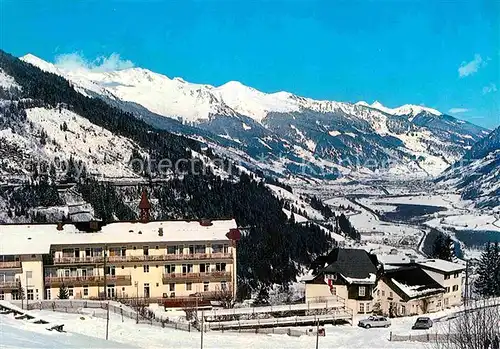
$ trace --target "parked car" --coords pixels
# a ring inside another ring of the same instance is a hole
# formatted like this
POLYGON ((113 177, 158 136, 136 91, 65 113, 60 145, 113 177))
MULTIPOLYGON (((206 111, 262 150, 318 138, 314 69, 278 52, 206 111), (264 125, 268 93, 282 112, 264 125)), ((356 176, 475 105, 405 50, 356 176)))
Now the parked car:
POLYGON ((413 324, 412 329, 428 329, 432 327, 433 325, 433 324, 432 320, 428 317, 418 317, 414 325, 413 324))
POLYGON ((358 326, 361 327, 368 329, 372 327, 389 327, 391 324, 390 320, 385 317, 381 316, 371 316, 366 319, 361 320, 358 322, 358 326))

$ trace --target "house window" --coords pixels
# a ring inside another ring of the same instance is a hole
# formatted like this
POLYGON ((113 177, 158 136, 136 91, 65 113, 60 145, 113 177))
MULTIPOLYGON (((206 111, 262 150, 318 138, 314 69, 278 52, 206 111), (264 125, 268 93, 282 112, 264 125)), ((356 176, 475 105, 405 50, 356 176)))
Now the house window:
POLYGON ((385 297, 385 290, 382 290, 382 297, 385 297))
POLYGON ((74 295, 74 288, 72 287, 68 287, 68 295, 69 297, 73 297, 74 295))
POLYGON ((192 289, 192 283, 186 283, 186 289, 187 291, 191 291, 192 289))
POLYGON ((175 292, 175 283, 170 283, 169 286, 169 291, 174 292, 175 292))
POLYGON ((89 292, 88 291, 88 286, 84 286, 83 289, 83 294, 84 296, 88 296, 89 292))
POLYGON ((458 285, 454 285, 452 289, 453 292, 458 291, 458 285))
POLYGON ((364 303, 360 303, 359 306, 359 313, 364 313, 365 311, 364 303))
POLYGON ((4 291, 0 291, 0 300, 5 300, 5 296, 4 291))
POLYGON ((332 287, 331 290, 331 294, 335 296, 337 295, 336 288, 337 287, 332 287))
POLYGON ((370 311, 370 303, 366 303, 366 312, 369 313, 370 311))
POLYGON ((447 273, 444 277, 445 281, 446 280, 450 279, 450 275, 448 274, 447 273))
POLYGON ((167 254, 169 254, 174 255, 176 252, 176 246, 167 246, 167 254))
POLYGON ((226 291, 227 289, 227 285, 225 281, 221 281, 221 290, 226 291))
POLYGON ((34 300, 34 290, 32 289, 28 289, 27 292, 27 300, 34 300))
POLYGON ((450 287, 446 287, 446 293, 449 293, 450 291, 450 287))
POLYGON ((458 272, 454 274, 454 278, 458 278, 459 277, 459 273, 458 272))
POLYGON ((149 265, 144 265, 143 268, 144 273, 149 273, 149 265))
POLYGON ((46 289, 46 299, 50 300, 51 298, 51 289, 46 289))
POLYGON ((380 290, 377 290, 377 297, 381 296, 380 295, 380 290))
POLYGON ((126 247, 121 247, 121 250, 120 255, 123 257, 127 256, 126 255, 126 247))
POLYGON ((360 286, 358 290, 358 294, 360 297, 364 297, 366 293, 366 287, 364 286, 360 286))
POLYGON ((143 255, 145 256, 149 255, 149 248, 148 246, 144 246, 143 249, 143 255))
POLYGON ((389 293, 389 298, 393 298, 393 293, 391 290, 389 293))
POLYGON ((204 282, 204 286, 203 284, 204 288, 204 292, 210 291, 209 290, 209 282, 204 282))

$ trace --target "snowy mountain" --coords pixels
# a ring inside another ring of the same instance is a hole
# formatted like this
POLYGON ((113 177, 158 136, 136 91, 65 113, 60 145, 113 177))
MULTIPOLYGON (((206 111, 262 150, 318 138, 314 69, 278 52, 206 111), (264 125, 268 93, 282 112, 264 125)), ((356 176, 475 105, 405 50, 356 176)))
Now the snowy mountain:
POLYGON ((406 105, 396 108, 388 108, 377 102, 370 105, 366 102, 350 103, 316 100, 298 96, 288 92, 264 93, 235 81, 219 86, 189 83, 180 78, 172 78, 140 68, 132 68, 118 71, 98 72, 82 68, 70 69, 55 66, 32 55, 26 55, 21 59, 42 69, 68 79, 76 90, 90 97, 99 98, 128 112, 156 127, 201 140, 225 155, 242 162, 246 167, 255 168, 284 177, 292 175, 302 177, 333 178, 356 169, 375 171, 387 170, 396 174, 420 173, 426 175, 436 175, 462 157, 470 146, 487 134, 487 130, 444 114, 434 109, 415 105, 406 105))
POLYGON ((453 186, 460 190, 464 199, 472 200, 480 207, 500 207, 500 127, 498 127, 486 137, 477 142, 464 156, 461 160, 446 170, 441 176, 437 178, 438 182, 446 186, 453 186))

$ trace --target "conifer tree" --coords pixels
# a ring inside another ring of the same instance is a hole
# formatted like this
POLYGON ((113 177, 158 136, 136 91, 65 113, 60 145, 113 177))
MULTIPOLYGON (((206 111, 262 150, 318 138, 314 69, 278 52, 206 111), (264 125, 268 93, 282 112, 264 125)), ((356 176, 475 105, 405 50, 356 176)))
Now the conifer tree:
POLYGON ((59 289, 59 293, 58 298, 61 299, 69 299, 69 293, 67 287, 66 288, 63 284, 59 289))
POLYGON ((493 297, 500 296, 500 248, 498 243, 487 243, 481 257, 478 268, 478 279, 476 280, 474 285, 477 292, 484 297, 493 297))

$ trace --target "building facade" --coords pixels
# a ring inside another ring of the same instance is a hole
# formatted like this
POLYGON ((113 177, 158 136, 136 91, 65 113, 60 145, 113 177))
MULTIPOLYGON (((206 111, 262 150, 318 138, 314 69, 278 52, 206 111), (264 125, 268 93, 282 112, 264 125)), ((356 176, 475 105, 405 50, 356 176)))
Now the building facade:
POLYGON ((208 296, 220 292, 229 292, 236 295, 236 242, 240 237, 234 220, 204 221, 148 221, 148 217, 141 216, 141 222, 119 222, 96 226, 95 222, 84 224, 63 224, 0 225, 0 299, 6 300, 24 298, 28 300, 57 299, 61 288, 67 290, 69 298, 91 299, 100 297, 115 298, 143 297, 148 298, 181 298, 195 295, 208 296))

